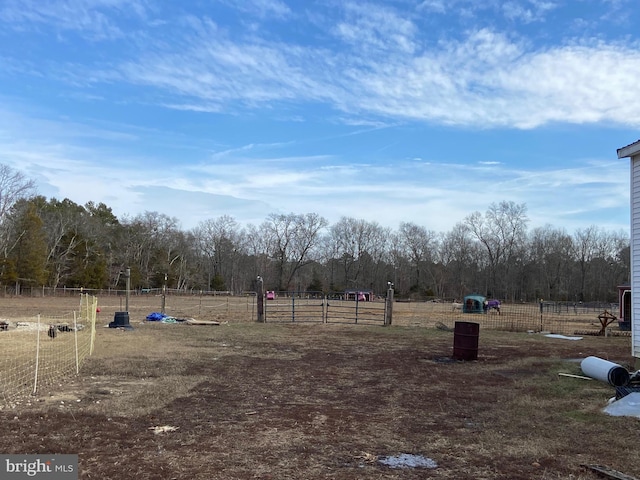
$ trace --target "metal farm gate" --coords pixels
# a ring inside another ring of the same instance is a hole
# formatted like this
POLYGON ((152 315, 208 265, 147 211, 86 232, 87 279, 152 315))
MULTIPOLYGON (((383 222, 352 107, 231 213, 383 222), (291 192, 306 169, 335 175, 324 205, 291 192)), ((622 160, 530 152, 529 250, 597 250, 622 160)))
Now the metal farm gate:
POLYGON ((264 322, 271 323, 296 322, 357 324, 372 325, 385 325, 390 324, 390 302, 388 298, 382 297, 378 299, 362 300, 357 297, 353 299, 346 299, 345 294, 323 294, 319 292, 268 292, 264 296, 264 322))
POLYGON ((311 292, 266 292, 264 304, 264 321, 272 323, 293 322, 301 322, 324 323, 325 315, 325 301, 323 293, 311 292))
POLYGON ((325 323, 332 323, 360 324, 371 325, 387 325, 387 313, 388 299, 383 297, 378 299, 360 300, 358 296, 352 299, 346 299, 344 295, 340 294, 327 294, 326 300, 325 323))

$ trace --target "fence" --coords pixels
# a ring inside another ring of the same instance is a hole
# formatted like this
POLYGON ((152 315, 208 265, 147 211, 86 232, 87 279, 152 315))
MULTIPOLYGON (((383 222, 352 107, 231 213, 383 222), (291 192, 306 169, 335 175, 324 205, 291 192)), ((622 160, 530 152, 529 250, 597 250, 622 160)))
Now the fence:
POLYGON ((389 298, 380 298, 376 300, 371 296, 361 298, 357 295, 350 298, 343 293, 325 294, 321 292, 270 292, 265 295, 264 310, 264 320, 271 323, 282 322, 297 322, 334 323, 369 324, 386 325, 388 320, 388 314, 389 298))
POLYGON ((92 354, 95 341, 97 298, 85 294, 80 297, 79 310, 66 315, 56 316, 39 315, 21 321, 11 322, 3 321, 3 327, 0 333, 0 408, 13 406, 22 397, 37 393, 39 387, 56 383, 68 376, 79 373, 79 369, 86 357, 92 354))
MULTIPOLYGON (((346 300, 344 294, 326 294, 319 292, 267 292, 264 296, 264 320, 268 323, 340 323, 382 325, 388 324, 387 316, 392 313, 393 325, 434 327, 440 324, 453 328, 455 321, 471 321, 480 323, 482 328, 514 332, 545 331, 570 335, 577 334, 596 334, 602 329, 598 316, 605 311, 618 316, 618 304, 612 303, 547 302, 525 303, 502 303, 499 314, 495 309, 485 314, 464 313, 454 308, 453 304, 441 301, 394 301, 389 305, 388 300, 380 297, 373 301, 346 300)), ((255 321, 257 317, 256 293, 248 292, 241 296, 222 296, 205 294, 187 295, 167 294, 165 312, 175 317, 192 317, 205 320, 232 321, 255 321)), ((133 302, 138 310, 149 312, 160 310, 163 297, 151 294, 135 296, 133 302)), ((614 321, 609 327, 613 335, 619 331, 618 324, 614 321)), ((107 298, 101 301, 108 302, 107 298)))
MULTIPOLYGON (((74 296, 82 294, 87 294, 100 297, 125 296, 127 293, 126 289, 109 288, 97 289, 91 289, 80 287, 48 287, 44 286, 36 287, 14 286, 4 285, 0 287, 0 296, 43 297, 55 297, 74 296)), ((204 290, 192 289, 188 290, 180 289, 158 288, 139 288, 129 290, 130 295, 159 295, 163 293, 169 295, 192 296, 196 295, 217 296, 232 296, 238 294, 230 291, 204 290)))
POLYGON ((350 323, 366 325, 387 325, 389 320, 387 316, 389 311, 388 307, 393 305, 390 298, 380 298, 374 301, 360 301, 357 296, 352 300, 346 300, 339 296, 327 296, 326 323, 350 323))
MULTIPOLYGON (((437 302, 397 302, 394 306, 394 325, 424 326, 429 327, 443 325, 453 328, 455 321, 466 321, 477 322, 485 329, 519 332, 531 331, 536 332, 546 331, 566 335, 575 335, 597 334, 602 331, 603 325, 598 317, 606 311, 615 316, 618 316, 618 305, 610 303, 597 303, 587 304, 559 302, 502 304, 499 313, 494 310, 483 313, 464 313, 451 303, 437 302)), ((608 327, 610 333, 624 335, 629 334, 620 331, 618 323, 614 320, 608 327)))
POLYGON ((322 293, 312 292, 280 292, 276 294, 275 292, 267 292, 264 305, 264 316, 265 322, 273 323, 288 322, 302 322, 325 323, 326 298, 322 293))
POLYGON ((214 320, 221 321, 242 319, 246 321, 252 321, 256 319, 256 294, 252 292, 247 292, 237 296, 213 294, 204 292, 196 294, 181 294, 167 293, 141 295, 133 299, 137 309, 146 307, 149 313, 154 310, 178 318, 193 318, 205 320, 214 320))

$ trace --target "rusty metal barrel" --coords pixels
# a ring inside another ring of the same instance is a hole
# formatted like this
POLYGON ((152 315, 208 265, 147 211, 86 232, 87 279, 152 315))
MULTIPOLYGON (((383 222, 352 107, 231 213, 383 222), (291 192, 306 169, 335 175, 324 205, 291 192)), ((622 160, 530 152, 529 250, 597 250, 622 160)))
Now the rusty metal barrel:
POLYGON ((473 360, 477 360, 478 356, 479 334, 480 323, 460 321, 456 321, 454 329, 454 335, 453 358, 457 360, 463 360, 468 361, 473 360))

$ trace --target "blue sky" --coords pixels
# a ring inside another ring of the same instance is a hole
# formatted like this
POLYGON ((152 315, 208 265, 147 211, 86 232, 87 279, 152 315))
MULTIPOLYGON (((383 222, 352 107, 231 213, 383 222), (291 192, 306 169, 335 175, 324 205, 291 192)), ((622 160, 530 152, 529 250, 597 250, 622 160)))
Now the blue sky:
POLYGON ((0 162, 18 169, 37 181, 40 194, 50 197, 107 203, 119 217, 151 210, 177 217, 186 230, 203 220, 229 214, 242 223, 261 223, 269 213, 318 213, 333 223, 345 215, 395 228, 404 220, 443 233, 472 213, 504 200, 527 204, 530 228, 547 224, 572 231, 594 225, 610 230, 629 230, 629 160, 617 160, 616 149, 639 140, 640 112, 640 13, 635 0, 387 0, 383 1, 203 0, 0 0, 0 162))

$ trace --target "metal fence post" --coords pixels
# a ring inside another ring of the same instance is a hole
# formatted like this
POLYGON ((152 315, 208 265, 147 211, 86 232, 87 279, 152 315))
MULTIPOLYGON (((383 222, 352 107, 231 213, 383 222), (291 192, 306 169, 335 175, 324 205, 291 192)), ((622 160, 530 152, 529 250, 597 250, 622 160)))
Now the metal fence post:
POLYGON ((125 308, 126 312, 129 312, 130 292, 130 286, 131 272, 130 268, 127 268, 125 272, 126 286, 126 304, 125 308))
POLYGON ((543 314, 544 302, 542 298, 541 298, 539 303, 540 305, 540 332, 544 331, 543 330, 543 314))

